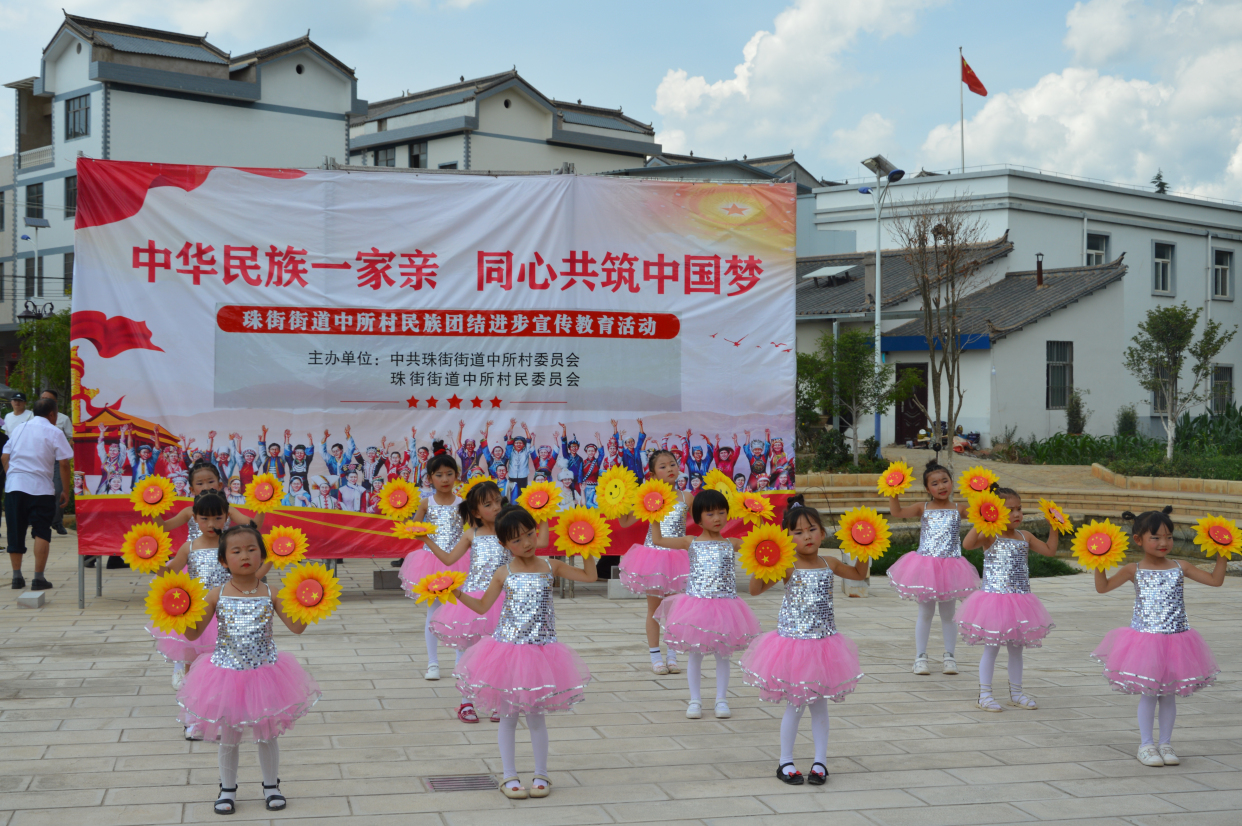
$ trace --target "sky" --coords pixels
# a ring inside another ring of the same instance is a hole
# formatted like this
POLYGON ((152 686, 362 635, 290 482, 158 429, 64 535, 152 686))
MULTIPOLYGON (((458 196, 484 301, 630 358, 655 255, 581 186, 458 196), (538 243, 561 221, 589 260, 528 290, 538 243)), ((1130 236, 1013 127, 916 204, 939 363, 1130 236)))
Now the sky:
MULTIPOLYGON (((857 161, 880 152, 905 170, 956 168, 960 163, 958 46, 990 93, 986 98, 965 93, 966 166, 1009 163, 1122 183, 1146 184, 1159 168, 1174 191, 1242 201, 1242 0, 834 0, 588 3, 550 0, 337 0, 0 0, 0 82, 37 75, 40 55, 62 19, 61 6, 74 14, 191 33, 205 33, 222 50, 240 53, 312 32, 312 39, 357 71, 360 97, 372 100, 516 68, 546 96, 615 108, 654 126, 665 151, 729 158, 793 152, 819 178, 839 180, 866 174, 857 161)), ((13 151, 13 106, 0 104, 0 155, 13 151)))

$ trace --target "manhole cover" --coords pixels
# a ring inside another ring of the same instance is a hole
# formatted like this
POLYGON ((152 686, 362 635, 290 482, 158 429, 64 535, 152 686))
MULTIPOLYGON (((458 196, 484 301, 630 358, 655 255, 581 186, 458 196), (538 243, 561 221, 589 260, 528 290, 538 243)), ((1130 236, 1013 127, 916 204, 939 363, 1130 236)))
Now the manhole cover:
POLYGON ((494 775, 485 774, 481 775, 447 776, 427 778, 426 783, 432 791, 448 792, 481 790, 486 791, 495 790, 499 787, 494 775))

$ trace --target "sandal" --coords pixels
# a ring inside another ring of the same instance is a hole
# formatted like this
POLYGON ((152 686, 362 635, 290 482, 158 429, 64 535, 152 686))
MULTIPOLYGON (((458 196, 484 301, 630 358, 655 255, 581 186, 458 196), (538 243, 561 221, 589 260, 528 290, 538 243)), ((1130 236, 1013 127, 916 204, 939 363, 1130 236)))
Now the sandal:
POLYGON ((519 784, 516 788, 511 788, 507 785, 510 781, 519 780, 516 776, 503 778, 500 785, 500 790, 508 799, 525 799, 529 797, 529 793, 527 789, 519 784))
POLYGON ((1002 708, 992 695, 990 686, 981 686, 980 694, 976 702, 976 707, 983 711, 996 713, 1003 712, 1002 708))
POLYGON ((663 676, 670 674, 670 670, 666 664, 663 661, 652 664, 652 671, 657 675, 663 676))
POLYGON ((529 791, 530 798, 542 798, 547 797, 550 793, 552 784, 551 780, 544 775, 533 775, 532 781, 532 785, 529 791), (543 780, 545 785, 541 787, 535 784, 535 780, 543 780))
POLYGON ((476 724, 480 721, 472 703, 464 703, 459 706, 457 714, 458 719, 466 723, 476 724))
POLYGON ((817 762, 812 765, 811 771, 807 777, 807 782, 811 785, 824 785, 828 777, 829 773, 826 766, 821 763, 817 762), (822 772, 816 770, 817 766, 821 768, 822 772))
POLYGON ((501 719, 499 713, 493 712, 490 717, 488 721, 495 723, 499 723, 501 719))
POLYGON ((1021 684, 1016 685, 1009 683, 1010 695, 1010 699, 1007 704, 1012 707, 1021 708, 1025 710, 1034 710, 1038 709, 1038 705, 1036 701, 1023 693, 1021 684))
POLYGON ((669 660, 666 664, 667 669, 669 674, 677 674, 682 672, 677 661, 673 660, 669 660))
POLYGON ((795 769, 792 773, 786 773, 782 770, 786 767, 795 766, 792 762, 779 765, 777 771, 777 777, 783 782, 790 785, 801 785, 805 783, 805 779, 801 773, 795 769))
POLYGON ((232 815, 236 812, 235 800, 222 797, 224 792, 237 793, 237 786, 227 789, 220 785, 221 796, 215 803, 213 809, 216 814, 221 815, 232 815))
MULTIPOLYGON (((269 796, 265 790, 266 810, 275 811, 283 810, 286 806, 287 801, 283 795, 278 792, 269 796)), ((262 784, 263 790, 274 789, 279 789, 279 778, 276 784, 269 786, 266 784, 262 784)))

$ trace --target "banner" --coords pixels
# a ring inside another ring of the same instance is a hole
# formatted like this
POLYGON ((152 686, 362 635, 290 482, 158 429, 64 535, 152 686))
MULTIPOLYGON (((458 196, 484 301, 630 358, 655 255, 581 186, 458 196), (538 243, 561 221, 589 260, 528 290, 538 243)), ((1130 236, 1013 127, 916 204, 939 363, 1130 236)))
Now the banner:
POLYGON ((215 462, 236 505, 253 475, 269 471, 284 480, 285 500, 266 525, 291 524, 308 531, 314 557, 399 556, 410 548, 387 536, 392 524, 377 514, 378 490, 393 475, 423 486, 433 441, 443 440, 469 476, 487 473, 511 496, 536 479, 561 484, 567 501, 592 505, 597 474, 615 464, 630 467, 642 478, 651 451, 670 449, 682 467, 678 487, 696 491, 708 469, 719 468, 749 490, 788 490, 794 484, 794 184, 690 183, 583 176, 486 176, 191 167, 79 159, 73 304, 75 460, 81 552, 112 552, 138 515, 115 501, 148 474, 164 475, 187 494, 189 466, 199 457, 215 462))

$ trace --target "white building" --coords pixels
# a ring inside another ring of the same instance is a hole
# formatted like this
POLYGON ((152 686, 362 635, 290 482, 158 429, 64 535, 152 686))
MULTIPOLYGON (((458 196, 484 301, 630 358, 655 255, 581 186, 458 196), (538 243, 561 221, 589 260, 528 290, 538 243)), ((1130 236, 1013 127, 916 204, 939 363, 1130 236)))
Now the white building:
MULTIPOLYGON (((77 192, 76 161, 79 156, 117 160, 183 164, 267 167, 317 167, 329 157, 348 157, 348 116, 366 109, 357 96, 353 71, 306 37, 235 57, 199 37, 65 15, 65 19, 44 50, 37 75, 5 85, 16 93, 16 152, 11 161, 12 178, 0 183, 0 194, 12 219, 4 225, 10 244, 0 252, 2 303, 8 305, 0 323, 11 322, 26 299, 59 310, 70 304, 73 268, 73 229, 77 192), (37 232, 28 223, 47 222, 37 232)), ((6 356, 13 348, 1 332, 0 347, 6 356)))
MULTIPOLYGON (((1045 437, 1065 429, 1064 402, 1070 387, 1090 391, 1084 401, 1093 412, 1086 429, 1092 434, 1111 434, 1117 409, 1133 403, 1152 435, 1164 435, 1151 397, 1122 366, 1122 353, 1151 307, 1184 302, 1230 328, 1242 321, 1242 308, 1235 299, 1235 269, 1242 246, 1242 204, 1218 202, 1005 167, 966 174, 909 178, 893 185, 881 230, 884 246, 892 245, 891 216, 901 211, 902 200, 963 198, 984 224, 984 237, 1006 240, 1007 255, 991 263, 965 313, 971 348, 963 356, 965 403, 959 423, 982 434, 985 444, 1010 426, 1020 435, 1045 437), (1037 253, 1043 253, 1044 288, 1034 287, 1037 253)), ((843 323, 870 324, 850 302, 824 299, 823 290, 860 290, 854 282, 866 279, 864 263, 820 259, 800 261, 800 274, 830 268, 839 286, 799 286, 799 349, 807 348, 835 316, 843 323)), ((871 199, 851 184, 816 189, 816 230, 854 230, 860 247, 874 251, 875 221, 871 199)), ((891 315, 884 325, 886 359, 904 366, 928 363, 920 323, 891 315)), ((1242 335, 1222 353, 1214 375, 1216 404, 1232 399, 1234 367, 1242 365, 1242 335)), ((895 250, 882 264, 883 311, 907 309, 890 292, 900 255, 895 250)), ((883 435, 887 442, 898 437, 898 417, 891 411, 883 419, 883 435)))
POLYGON ((621 109, 610 109, 549 99, 514 71, 468 80, 373 103, 350 120, 350 164, 367 166, 455 170, 550 171, 569 163, 577 174, 589 174, 642 165, 662 148, 655 143, 653 127, 624 115, 621 109))

